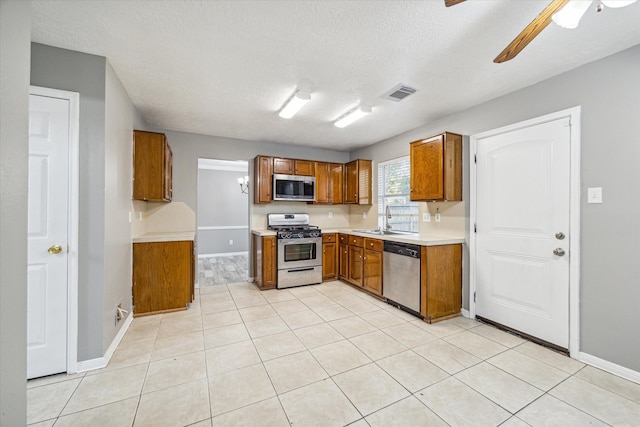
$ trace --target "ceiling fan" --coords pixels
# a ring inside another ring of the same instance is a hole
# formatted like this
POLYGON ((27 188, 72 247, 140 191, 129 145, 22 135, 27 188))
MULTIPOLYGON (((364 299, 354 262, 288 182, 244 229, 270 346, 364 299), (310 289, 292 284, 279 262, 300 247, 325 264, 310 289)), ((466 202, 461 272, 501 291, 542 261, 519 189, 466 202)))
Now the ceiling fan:
MULTIPOLYGON (((499 63, 508 61, 512 59, 517 55, 553 20, 559 25, 568 28, 576 28, 580 19, 592 2, 592 0, 553 0, 492 62, 499 63)), ((636 0, 600 0, 597 11, 601 11, 603 6, 614 8, 623 7, 638 1, 636 0)), ((444 0, 446 8, 463 2, 466 0, 444 0)))

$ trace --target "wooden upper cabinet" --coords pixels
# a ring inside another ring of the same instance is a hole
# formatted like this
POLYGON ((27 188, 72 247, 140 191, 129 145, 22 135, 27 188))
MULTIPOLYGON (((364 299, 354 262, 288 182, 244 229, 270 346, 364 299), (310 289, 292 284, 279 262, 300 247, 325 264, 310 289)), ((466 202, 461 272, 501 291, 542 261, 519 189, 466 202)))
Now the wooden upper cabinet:
POLYGON ((260 204, 271 203, 272 199, 272 180, 274 159, 272 157, 264 156, 257 156, 254 160, 254 204, 260 204))
POLYGON ((306 176, 314 176, 315 172, 314 164, 315 162, 311 160, 306 160, 283 158, 273 158, 273 173, 276 174, 297 175, 306 176))
POLYGON ((161 202, 170 202, 172 198, 172 152, 165 135, 161 133, 134 130, 133 139, 133 199, 137 200, 161 202))
POLYGON ((359 159, 348 163, 344 165, 344 185, 343 202, 346 204, 358 204, 367 205, 372 204, 372 161, 359 159))
POLYGON ((462 135, 446 132, 445 133, 410 143, 410 200, 415 201, 435 200, 462 201, 462 135))
POLYGON ((344 168, 342 164, 331 163, 329 166, 329 203, 334 204, 343 204, 343 170, 344 168))
POLYGON ((322 162, 316 162, 315 167, 316 189, 316 204, 329 204, 330 173, 330 164, 322 162))
POLYGON ((273 158, 273 174, 279 174, 294 175, 294 160, 286 158, 273 158))

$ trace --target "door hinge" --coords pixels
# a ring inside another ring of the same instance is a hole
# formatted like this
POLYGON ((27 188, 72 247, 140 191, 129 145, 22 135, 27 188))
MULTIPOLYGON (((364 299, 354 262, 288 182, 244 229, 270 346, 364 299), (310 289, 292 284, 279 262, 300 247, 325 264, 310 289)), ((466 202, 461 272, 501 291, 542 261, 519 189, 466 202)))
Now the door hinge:
POLYGON ((477 224, 474 223, 474 233, 477 233, 477 224))
POLYGON ((476 293, 474 290, 473 300, 474 298, 474 304, 476 301, 476 293))
POLYGON ((477 155, 474 155, 474 163, 478 164, 477 163, 477 155))

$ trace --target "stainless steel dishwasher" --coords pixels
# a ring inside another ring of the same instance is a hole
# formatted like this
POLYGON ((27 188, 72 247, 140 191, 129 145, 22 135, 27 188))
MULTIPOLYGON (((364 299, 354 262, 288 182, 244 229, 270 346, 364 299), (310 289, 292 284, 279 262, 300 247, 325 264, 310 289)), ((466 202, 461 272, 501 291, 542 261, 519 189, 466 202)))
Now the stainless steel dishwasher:
POLYGON ((383 272, 383 296, 387 298, 388 303, 421 318, 420 311, 420 273, 421 251, 419 245, 398 242, 384 241, 383 272))

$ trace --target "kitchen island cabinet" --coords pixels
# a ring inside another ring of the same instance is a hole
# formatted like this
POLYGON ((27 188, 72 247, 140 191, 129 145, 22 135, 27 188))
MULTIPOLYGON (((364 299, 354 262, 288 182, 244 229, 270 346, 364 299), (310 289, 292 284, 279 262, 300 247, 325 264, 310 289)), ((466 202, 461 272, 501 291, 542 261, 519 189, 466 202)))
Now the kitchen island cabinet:
POLYGON ((410 201, 462 201, 462 135, 446 132, 445 133, 421 140, 410 142, 410 201))
POLYGON ((133 279, 132 288, 134 309, 132 313, 136 316, 184 310, 194 300, 195 265, 194 241, 188 241, 166 241, 133 243, 133 279))

